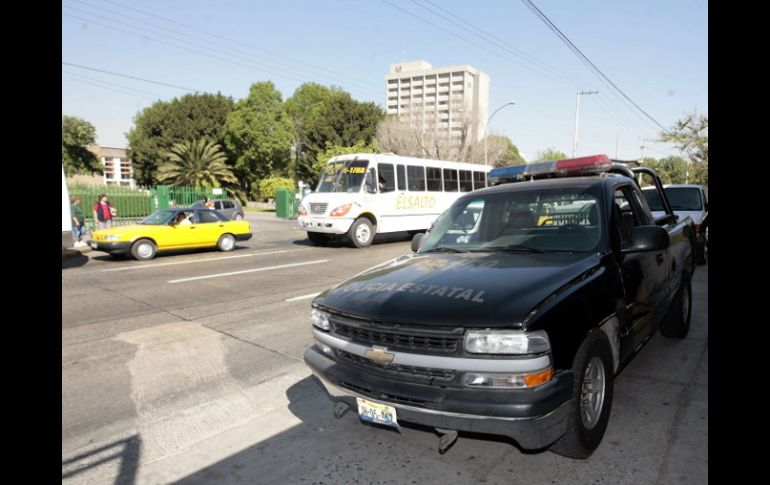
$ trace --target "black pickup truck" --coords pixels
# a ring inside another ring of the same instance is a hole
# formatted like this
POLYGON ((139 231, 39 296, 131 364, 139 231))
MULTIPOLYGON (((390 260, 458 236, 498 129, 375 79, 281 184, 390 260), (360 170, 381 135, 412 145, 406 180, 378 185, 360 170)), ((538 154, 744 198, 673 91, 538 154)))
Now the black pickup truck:
POLYGON ((311 318, 315 344, 303 355, 306 363, 335 402, 335 416, 340 417, 352 406, 364 421, 398 428, 403 421, 434 427, 439 434, 439 452, 446 452, 461 430, 512 437, 523 449, 549 449, 571 458, 587 458, 600 443, 607 427, 613 396, 613 379, 658 329, 667 337, 685 338, 690 324, 695 235, 692 220, 675 218, 657 175, 649 168, 628 168, 601 155, 494 170, 489 174, 489 182, 507 182, 463 195, 438 219, 429 233, 416 235, 412 242, 414 253, 383 263, 319 295, 312 303, 311 318), (666 210, 662 216, 654 220, 634 175, 640 173, 651 175, 666 210))

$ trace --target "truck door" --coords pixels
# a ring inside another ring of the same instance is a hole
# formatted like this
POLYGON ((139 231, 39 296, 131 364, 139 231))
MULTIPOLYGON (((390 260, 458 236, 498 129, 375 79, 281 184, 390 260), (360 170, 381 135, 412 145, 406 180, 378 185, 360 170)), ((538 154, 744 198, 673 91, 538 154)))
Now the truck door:
MULTIPOLYGON (((624 289, 625 322, 620 334, 625 336, 621 345, 621 356, 625 356, 634 350, 651 334, 657 311, 656 306, 661 300, 661 294, 665 289, 667 267, 665 250, 656 252, 641 252, 622 255, 617 252, 620 262, 621 275, 624 289)), ((631 229, 637 226, 649 224, 634 195, 631 185, 616 187, 614 193, 611 218, 611 231, 614 246, 619 249, 625 247, 630 243, 631 229)))

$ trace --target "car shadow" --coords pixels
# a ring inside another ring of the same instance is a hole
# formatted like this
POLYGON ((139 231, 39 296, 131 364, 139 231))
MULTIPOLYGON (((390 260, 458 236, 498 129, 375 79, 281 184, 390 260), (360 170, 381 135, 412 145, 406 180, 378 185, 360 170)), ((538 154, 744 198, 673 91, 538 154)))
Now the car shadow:
MULTIPOLYGON (((310 247, 348 248, 355 248, 352 242, 344 235, 340 235, 320 246, 313 243, 307 238, 299 239, 292 241, 292 244, 301 246, 310 247)), ((408 232, 403 231, 401 232, 397 232, 381 234, 376 234, 372 242, 372 246, 396 242, 411 241, 412 237, 408 232)))
POLYGON ((72 268, 81 267, 88 263, 89 257, 82 254, 80 251, 71 249, 64 249, 62 252, 62 269, 68 269, 72 268))

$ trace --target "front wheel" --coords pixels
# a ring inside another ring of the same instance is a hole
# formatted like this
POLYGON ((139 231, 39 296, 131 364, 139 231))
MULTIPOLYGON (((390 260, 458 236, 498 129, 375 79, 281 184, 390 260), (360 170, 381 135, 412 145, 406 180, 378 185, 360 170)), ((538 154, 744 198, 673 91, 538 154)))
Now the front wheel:
POLYGON ((557 441, 551 445, 550 449, 559 454, 576 459, 587 459, 599 445, 606 431, 612 404, 614 386, 613 360, 609 341, 602 330, 597 330, 590 334, 580 347, 573 362, 573 395, 567 420, 567 432, 557 441))
POLYGON ((231 234, 223 234, 219 239, 217 244, 217 248, 221 251, 225 252, 234 250, 235 244, 235 237, 231 234))
POLYGON ((372 223, 366 218, 362 217, 355 220, 355 221, 351 226, 348 232, 348 237, 356 247, 361 248, 370 246, 374 237, 374 228, 372 223))
POLYGON ((154 258, 157 252, 157 248, 153 242, 148 239, 140 239, 133 243, 131 247, 131 253, 134 258, 138 260, 150 260, 154 258))

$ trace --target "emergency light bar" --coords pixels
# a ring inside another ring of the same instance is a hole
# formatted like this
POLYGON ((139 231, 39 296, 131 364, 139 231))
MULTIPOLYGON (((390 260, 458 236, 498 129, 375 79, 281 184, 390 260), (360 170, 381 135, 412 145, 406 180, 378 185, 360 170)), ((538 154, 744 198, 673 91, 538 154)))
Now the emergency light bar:
POLYGON ((487 174, 490 185, 505 183, 537 178, 546 178, 562 176, 591 175, 606 172, 612 165, 611 160, 605 155, 596 155, 587 157, 532 163, 510 167, 494 168, 487 174))

